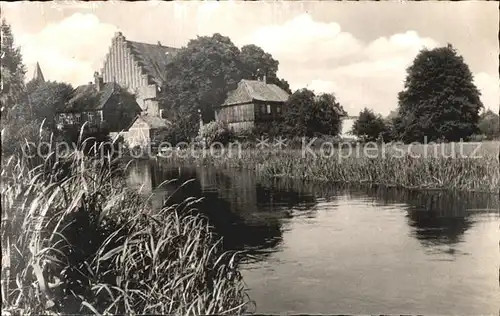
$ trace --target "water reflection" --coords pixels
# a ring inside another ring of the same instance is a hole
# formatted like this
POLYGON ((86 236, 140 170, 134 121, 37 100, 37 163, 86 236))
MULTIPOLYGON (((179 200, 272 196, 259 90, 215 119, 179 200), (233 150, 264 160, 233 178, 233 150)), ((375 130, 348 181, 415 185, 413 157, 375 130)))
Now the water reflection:
POLYGON ((196 207, 208 217, 217 234, 223 237, 224 248, 234 250, 247 250, 258 259, 264 259, 269 251, 277 249, 282 240, 283 220, 290 218, 292 209, 309 211, 317 203, 312 195, 289 190, 272 189, 257 183, 255 175, 248 171, 238 171, 218 170, 211 168, 177 167, 171 167, 153 162, 140 161, 133 164, 129 174, 129 184, 142 190, 143 194, 151 194, 150 199, 154 208, 158 209, 165 204, 179 203, 189 196, 204 198, 196 207))
POLYGON ((499 201, 495 195, 479 193, 449 192, 439 191, 426 191, 378 188, 361 188, 355 189, 345 189, 345 193, 350 196, 359 198, 370 197, 375 204, 382 206, 400 205, 405 210, 408 224, 411 228, 411 235, 417 239, 423 246, 431 248, 431 251, 440 251, 450 254, 456 254, 455 245, 463 241, 464 235, 480 217, 478 215, 499 217, 499 201))
POLYGON ((171 167, 153 162, 139 162, 132 166, 128 177, 130 185, 139 188, 146 194, 151 195, 151 204, 159 209, 169 195, 168 203, 178 203, 188 196, 205 197, 198 206, 208 217, 216 233, 222 236, 226 249, 247 250, 258 260, 243 265, 244 278, 251 290, 250 296, 257 301, 257 313, 329 313, 333 311, 352 314, 376 313, 381 314, 492 314, 497 311, 498 271, 498 242, 499 202, 497 196, 433 191, 429 192, 363 187, 345 187, 328 184, 287 180, 262 181, 249 171, 227 170, 199 167, 171 167), (194 180, 179 188, 180 183, 190 179, 194 180), (172 183, 163 183, 171 179, 179 179, 172 183))
POLYGON ((335 201, 339 199, 345 199, 369 202, 381 207, 397 207, 404 212, 412 236, 431 252, 441 252, 449 254, 458 254, 456 247, 477 219, 476 214, 491 214, 498 217, 499 201, 494 195, 454 193, 438 191, 411 191, 407 190, 367 187, 345 187, 328 184, 287 180, 276 180, 268 181, 258 180, 252 171, 222 170, 205 167, 173 167, 159 164, 155 161, 146 162, 142 161, 133 165, 128 176, 130 184, 141 189, 146 194, 152 193, 151 202, 156 208, 160 208, 168 196, 168 203, 178 203, 188 196, 205 197, 197 207, 208 216, 217 233, 224 237, 224 244, 227 249, 242 250, 252 250, 254 254, 264 254, 270 251, 277 251, 282 240, 284 227, 289 219, 299 216, 315 217, 318 203, 335 201), (183 182, 195 179, 180 187, 183 182), (175 178, 176 182, 164 182, 175 178))

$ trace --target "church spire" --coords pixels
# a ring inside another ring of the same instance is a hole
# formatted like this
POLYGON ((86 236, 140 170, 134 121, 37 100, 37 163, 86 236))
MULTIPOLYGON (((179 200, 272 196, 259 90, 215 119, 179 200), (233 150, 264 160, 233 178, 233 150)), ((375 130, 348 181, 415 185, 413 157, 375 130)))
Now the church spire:
POLYGON ((33 77, 33 81, 45 82, 45 80, 40 67, 39 63, 37 61, 33 77))

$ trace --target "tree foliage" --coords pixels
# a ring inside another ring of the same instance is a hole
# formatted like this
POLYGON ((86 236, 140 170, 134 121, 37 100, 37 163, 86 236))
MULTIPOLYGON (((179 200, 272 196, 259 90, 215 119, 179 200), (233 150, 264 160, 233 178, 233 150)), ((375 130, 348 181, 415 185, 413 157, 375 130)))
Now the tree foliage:
POLYGON ((27 98, 26 102, 32 119, 41 121, 45 119, 46 123, 49 128, 54 128, 54 118, 57 110, 63 108, 70 99, 74 88, 70 85, 65 83, 52 81, 42 83, 31 81, 27 83, 27 98))
POLYGON ((271 54, 267 53, 261 48, 253 44, 246 45, 241 48, 240 59, 240 63, 242 75, 242 79, 257 80, 262 79, 265 75, 266 79, 266 82, 270 84, 274 84, 281 88, 290 94, 292 93, 288 83, 286 80, 278 78, 277 73, 279 65, 279 62, 273 58, 271 54))
POLYGON ((228 91, 234 89, 241 78, 241 73, 239 65, 239 49, 232 43, 230 39, 219 34, 215 34, 211 37, 205 36, 192 40, 175 55, 167 67, 168 79, 164 91, 162 106, 166 109, 166 113, 188 115, 182 120, 187 122, 187 129, 184 134, 194 136, 198 131, 198 125, 189 123, 200 108, 204 121, 213 120, 214 114, 212 107, 223 102, 228 91))
POLYGON ((2 107, 4 110, 8 110, 20 102, 22 98, 25 86, 24 85, 24 81, 26 70, 22 60, 22 56, 19 47, 15 47, 12 33, 10 25, 3 19, 0 27, 1 39, 0 52, 1 60, 0 64, 1 72, 1 87, 0 98, 2 107))
POLYGON ((399 93, 398 98, 399 102, 398 117, 395 121, 395 126, 397 133, 401 139, 408 142, 415 141, 423 141, 425 135, 428 141, 443 139, 454 141, 466 138, 477 131, 477 125, 479 118, 479 111, 483 106, 480 99, 480 93, 474 84, 472 74, 464 60, 449 43, 448 46, 430 50, 424 49, 416 57, 413 63, 407 70, 407 76, 404 86, 404 90, 399 93))
POLYGON ((216 121, 212 121, 207 124, 204 124, 200 130, 199 137, 204 141, 207 146, 209 146, 215 142, 218 142, 225 145, 231 141, 233 134, 232 132, 224 123, 216 121))
POLYGON ((390 129, 387 123, 381 115, 377 115, 371 110, 365 107, 359 114, 358 119, 353 123, 352 132, 355 135, 364 140, 372 142, 377 140, 381 138, 385 141, 389 141, 390 129))
POLYGON ((14 47, 14 39, 10 25, 3 19, 0 27, 1 39, 0 52, 1 60, 0 64, 1 72, 0 98, 1 106, 1 126, 2 130, 1 134, 2 154, 3 157, 16 153, 20 153, 24 145, 28 142, 34 141, 40 137, 40 125, 28 117, 29 113, 27 108, 23 103, 25 96, 24 76, 26 71, 23 63, 19 47, 14 47))
POLYGON ((499 115, 494 112, 490 110, 488 110, 481 114, 479 122, 479 128, 480 132, 486 136, 487 138, 491 139, 500 137, 500 128, 499 115))
POLYGON ((283 134, 290 136, 303 136, 310 137, 320 135, 337 135, 340 131, 341 115, 345 114, 342 106, 336 100, 334 94, 323 94, 316 96, 313 91, 306 89, 300 89, 293 93, 284 107, 283 116, 283 134))

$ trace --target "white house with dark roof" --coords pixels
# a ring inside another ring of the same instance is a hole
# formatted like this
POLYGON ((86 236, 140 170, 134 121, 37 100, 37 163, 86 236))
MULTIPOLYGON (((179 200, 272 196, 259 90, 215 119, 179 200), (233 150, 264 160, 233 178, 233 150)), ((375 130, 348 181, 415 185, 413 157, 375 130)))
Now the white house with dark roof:
POLYGON ((214 107, 216 120, 224 122, 235 131, 248 130, 254 127, 258 123, 263 122, 267 122, 279 119, 281 116, 284 104, 289 99, 289 94, 275 84, 269 84, 262 80, 244 80, 239 81, 236 89, 229 92, 224 103, 214 107))

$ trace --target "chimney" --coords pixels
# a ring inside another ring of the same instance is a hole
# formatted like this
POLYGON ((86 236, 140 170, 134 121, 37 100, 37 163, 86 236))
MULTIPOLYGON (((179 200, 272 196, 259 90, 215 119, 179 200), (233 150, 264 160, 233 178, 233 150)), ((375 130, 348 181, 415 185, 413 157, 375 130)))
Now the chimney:
POLYGON ((158 46, 162 46, 161 42, 159 41, 157 42, 158 46))
POLYGON ((103 77, 97 72, 95 72, 94 75, 94 83, 96 88, 98 92, 102 90, 103 88, 104 83, 103 82, 103 77))

